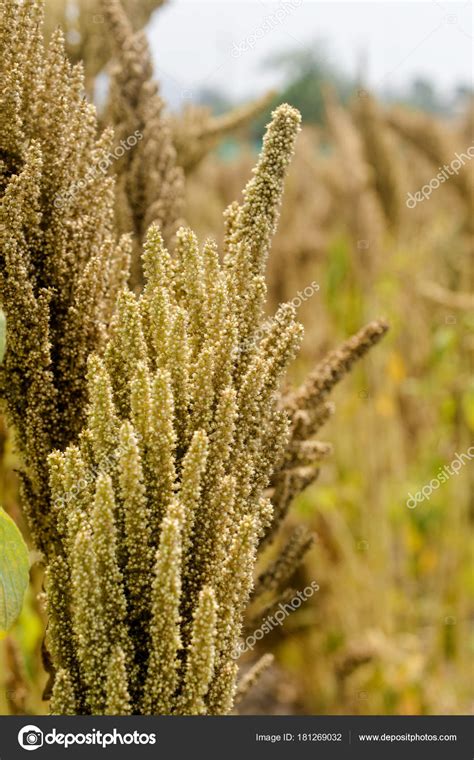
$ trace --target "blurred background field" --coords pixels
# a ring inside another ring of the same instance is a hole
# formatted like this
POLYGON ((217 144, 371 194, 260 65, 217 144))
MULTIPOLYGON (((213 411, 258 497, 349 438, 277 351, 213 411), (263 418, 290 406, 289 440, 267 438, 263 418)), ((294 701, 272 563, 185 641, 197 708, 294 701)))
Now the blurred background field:
MULTIPOLYGON (((293 369, 293 381, 299 382, 315 361, 374 317, 384 316, 391 326, 387 337, 335 391, 336 411, 322 432, 333 448, 317 480, 292 507, 290 523, 305 522, 315 534, 315 546, 291 585, 298 590, 316 581, 320 590, 258 644, 258 653, 273 652, 276 662, 242 705, 241 712, 331 714, 466 714, 473 710, 474 599, 473 547, 473 461, 469 462, 411 510, 406 501, 474 443, 473 232, 474 159, 466 162, 412 209, 405 201, 474 144, 474 101, 468 73, 438 88, 436 78, 410 76, 395 88, 372 88, 361 56, 351 74, 329 62, 319 43, 281 49, 269 30, 266 45, 275 47, 267 66, 284 67, 275 92, 260 115, 212 144, 212 150, 194 152, 189 130, 180 138, 182 163, 188 155, 186 221, 201 237, 222 235, 222 212, 246 184, 272 104, 286 100, 302 110, 304 125, 288 180, 279 229, 269 260, 269 313, 282 301, 298 298, 300 318, 306 329, 303 350, 293 369), (312 282, 320 286, 307 298, 304 291, 312 282)), ((9 636, 0 641, 1 672, 0 713, 45 713, 41 695, 47 678, 41 665, 41 645, 45 623, 40 600, 42 577, 39 558, 32 555, 31 586, 20 618, 9 636)), ((65 15, 62 1, 48 4, 49 20, 70 24, 71 57, 85 55, 90 71, 90 91, 100 107, 104 79, 94 80, 107 60, 99 60, 100 8, 92 1, 80 4, 82 15, 65 15)), ((19 505, 17 463, 12 434, 0 420, 0 503, 23 529, 19 505)), ((238 104, 221 88, 207 84, 175 104, 186 113, 180 123, 197 124, 238 104)), ((169 3, 152 16, 151 29, 159 28, 161 14, 198 14, 200 3, 169 3)), ((326 4, 313 4, 315 37, 326 4)), ((448 3, 446 12, 463 21, 464 5, 448 3)), ((143 3, 139 24, 146 23, 156 3, 143 3)), ((401 18, 409 18, 406 4, 393 4, 401 18)), ((367 26, 371 26, 368 6, 360 4, 367 26)), ((281 4, 264 3, 268 15, 281 4)), ((245 655, 244 662, 254 660, 257 651, 245 655)))

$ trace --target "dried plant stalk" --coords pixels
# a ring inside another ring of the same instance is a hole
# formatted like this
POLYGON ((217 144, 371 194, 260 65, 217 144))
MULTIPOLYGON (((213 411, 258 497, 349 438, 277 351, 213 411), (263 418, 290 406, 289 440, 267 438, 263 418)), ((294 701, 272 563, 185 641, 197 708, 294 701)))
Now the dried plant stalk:
POLYGON ((177 162, 170 127, 164 112, 164 105, 153 77, 153 65, 145 34, 141 31, 135 32, 119 0, 102 0, 102 8, 114 49, 115 61, 111 74, 111 93, 109 107, 109 115, 115 131, 117 144, 124 143, 123 155, 115 164, 118 181, 117 223, 123 232, 134 232, 138 257, 147 230, 151 223, 157 223, 166 244, 171 243, 181 221, 184 197, 183 173, 177 162), (134 143, 128 148, 127 140, 134 143))

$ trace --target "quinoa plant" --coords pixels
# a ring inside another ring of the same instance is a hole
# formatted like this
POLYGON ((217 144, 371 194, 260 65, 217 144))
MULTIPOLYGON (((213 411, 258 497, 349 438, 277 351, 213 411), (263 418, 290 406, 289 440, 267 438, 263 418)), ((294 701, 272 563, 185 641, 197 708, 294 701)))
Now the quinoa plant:
POLYGON ((5 399, 8 418, 16 431, 17 444, 23 458, 23 505, 34 542, 43 551, 54 539, 55 528, 51 519, 46 456, 55 448, 63 448, 77 437, 83 425, 86 399, 86 367, 88 354, 102 346, 117 296, 128 277, 129 242, 126 237, 117 242, 113 221, 113 182, 96 168, 113 144, 110 129, 98 137, 95 110, 84 98, 82 65, 72 67, 65 58, 63 34, 57 29, 46 49, 42 40, 43 4, 35 0, 2 0, 0 6, 0 81, 2 105, 0 124, 0 304, 8 324, 7 350, 0 371, 0 395, 5 399))
POLYGON ((95 110, 84 100, 82 70, 67 63, 60 31, 45 50, 41 35, 42 4, 33 0, 3 0, 0 32, 4 53, 0 66, 4 111, 0 125, 0 302, 8 325, 7 349, 0 370, 0 387, 23 460, 23 503, 33 540, 46 566, 45 599, 48 621, 44 651, 50 682, 45 693, 54 714, 225 714, 269 663, 266 656, 238 683, 235 657, 248 603, 282 594, 313 540, 303 528, 294 532, 270 565, 259 562, 296 496, 318 476, 320 460, 331 448, 313 438, 333 410, 327 399, 333 387, 387 330, 385 322, 373 322, 322 361, 301 388, 282 394, 282 382, 303 338, 292 304, 282 304, 270 320, 265 317, 265 271, 271 241, 276 229, 285 177, 300 127, 300 114, 285 103, 273 113, 254 174, 244 190, 242 201, 226 209, 223 252, 209 238, 201 247, 191 229, 176 227, 180 181, 168 130, 153 135, 153 124, 161 126, 161 102, 151 82, 151 64, 142 37, 131 32, 116 0, 103 0, 118 43, 124 42, 122 66, 116 80, 119 130, 139 126, 153 158, 151 184, 147 185, 144 153, 137 152, 127 166, 122 190, 133 213, 144 273, 144 289, 137 295, 127 288, 130 240, 115 236, 113 181, 98 170, 113 142, 110 130, 98 137, 95 110), (171 253, 164 240, 172 233, 175 238, 171 253))
POLYGON ((50 551, 54 554, 47 571, 48 645, 57 672, 52 699, 53 713, 110 713, 221 714, 231 710, 237 666, 231 656, 241 631, 242 616, 251 591, 257 546, 271 522, 273 509, 265 493, 272 474, 282 458, 289 433, 288 414, 278 406, 278 387, 301 341, 302 333, 293 305, 281 305, 263 339, 248 349, 249 341, 262 322, 265 289, 263 273, 271 237, 275 229, 285 173, 299 128, 299 113, 285 104, 274 113, 256 172, 245 191, 243 203, 227 213, 226 251, 222 264, 212 239, 200 247, 191 230, 179 230, 175 258, 171 258, 155 225, 149 229, 143 256, 146 284, 141 297, 123 291, 105 355, 90 357, 88 375, 89 403, 87 424, 78 444, 49 456, 52 491, 60 540, 50 551))

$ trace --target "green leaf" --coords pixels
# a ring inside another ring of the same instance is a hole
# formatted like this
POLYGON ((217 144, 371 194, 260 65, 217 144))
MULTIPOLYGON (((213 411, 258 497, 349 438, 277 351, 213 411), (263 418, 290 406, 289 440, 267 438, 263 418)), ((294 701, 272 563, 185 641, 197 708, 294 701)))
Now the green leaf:
POLYGON ((19 530, 4 510, 0 506, 0 630, 6 631, 10 628, 19 615, 22 607, 24 594, 28 585, 29 573, 29 563, 28 550, 19 530))
POLYGON ((4 314, 0 308, 0 365, 2 362, 4 357, 6 345, 6 320, 4 314))

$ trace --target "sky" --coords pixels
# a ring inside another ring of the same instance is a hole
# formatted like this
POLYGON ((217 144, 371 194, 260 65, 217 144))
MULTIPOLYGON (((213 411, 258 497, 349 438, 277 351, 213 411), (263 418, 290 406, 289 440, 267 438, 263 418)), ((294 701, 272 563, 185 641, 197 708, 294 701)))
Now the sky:
POLYGON ((443 94, 449 94, 458 83, 472 84, 473 55, 472 50, 474 34, 471 2, 444 0, 379 1, 363 2, 358 1, 282 0, 271 2, 263 0, 169 0, 168 4, 154 14, 147 31, 163 93, 172 107, 193 99, 201 88, 219 89, 233 100, 244 100, 279 84, 279 74, 264 67, 263 62, 274 53, 317 44, 322 45, 326 55, 344 71, 354 75, 362 68, 366 84, 375 90, 401 87, 416 77, 425 77, 433 81, 443 94))

